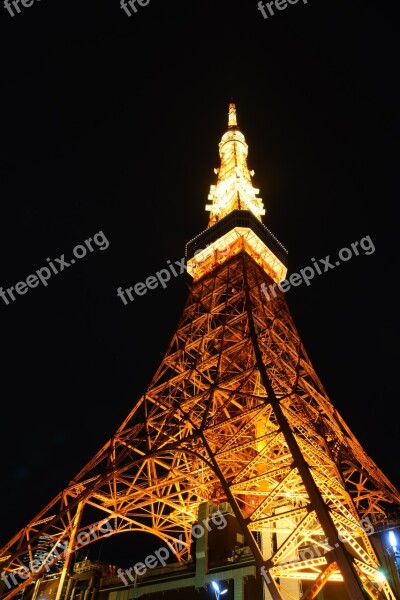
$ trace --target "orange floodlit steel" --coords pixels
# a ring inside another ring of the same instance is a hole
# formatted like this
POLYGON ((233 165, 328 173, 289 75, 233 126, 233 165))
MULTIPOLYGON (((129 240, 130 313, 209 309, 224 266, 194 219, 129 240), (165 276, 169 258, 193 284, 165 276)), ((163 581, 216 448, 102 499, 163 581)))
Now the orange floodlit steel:
POLYGON ((237 124, 235 104, 230 103, 228 128, 220 143, 221 162, 216 185, 211 188, 207 209, 210 213, 209 227, 186 245, 188 268, 194 279, 183 313, 166 353, 147 390, 112 437, 66 488, 0 550, 0 570, 14 575, 19 585, 4 590, 3 599, 9 599, 44 572, 54 559, 51 549, 35 573, 25 571, 25 580, 15 576, 33 558, 43 539, 52 540, 52 549, 63 543, 67 548, 56 600, 68 599, 68 589, 64 585, 76 544, 81 533, 97 530, 88 543, 116 533, 143 531, 156 535, 171 546, 182 561, 191 553, 190 535, 201 502, 229 502, 266 582, 266 597, 281 600, 290 597, 312 600, 328 582, 342 582, 352 600, 378 599, 397 600, 380 569, 379 560, 362 523, 383 524, 390 510, 400 507, 400 494, 364 450, 330 401, 306 353, 282 292, 268 301, 261 287, 282 279, 286 273, 286 250, 260 220, 265 208, 252 184, 246 161, 248 148, 237 124), (111 528, 100 527, 106 518, 111 528))

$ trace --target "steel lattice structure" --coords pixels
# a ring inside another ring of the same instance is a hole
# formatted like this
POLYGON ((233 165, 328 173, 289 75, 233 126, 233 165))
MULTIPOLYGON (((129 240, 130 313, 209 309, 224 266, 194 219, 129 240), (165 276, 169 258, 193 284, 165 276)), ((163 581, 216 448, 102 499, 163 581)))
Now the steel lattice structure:
MULTIPOLYGON (((150 532, 169 544, 182 561, 190 554, 191 531, 200 503, 229 501, 274 600, 285 598, 285 585, 291 581, 307 582, 302 598, 313 599, 328 581, 343 581, 352 600, 371 598, 396 600, 387 581, 380 572, 378 560, 361 519, 375 523, 385 519, 389 508, 400 504, 399 493, 363 449, 329 399, 308 358, 282 292, 267 299, 262 287, 281 280, 285 253, 265 227, 265 238, 259 227, 261 210, 251 211, 250 202, 235 204, 231 186, 226 185, 225 193, 231 205, 219 219, 212 213, 208 230, 188 244, 188 269, 195 278, 180 320, 167 351, 149 387, 112 438, 106 444, 70 484, 0 551, 0 568, 12 574, 25 565, 27 556, 32 560, 38 548, 47 547, 47 559, 17 587, 5 591, 4 600, 9 599, 46 570, 58 543, 67 547, 57 600, 66 596, 65 582, 76 541, 89 530, 97 532, 97 540, 111 533, 101 525, 106 521, 112 525, 112 534, 134 531, 150 532), (200 242, 209 241, 207 248, 193 252, 200 242), (315 548, 312 556, 305 550, 315 548)), ((239 161, 234 145, 244 143, 239 136, 233 104, 231 108, 227 141, 232 151, 221 154, 220 184, 233 174, 232 185, 243 186, 238 169, 246 167, 247 150, 239 161), (226 163, 234 160, 233 172, 226 163)), ((222 201, 213 188, 213 203, 222 201)), ((247 191, 252 190, 247 177, 247 191)))

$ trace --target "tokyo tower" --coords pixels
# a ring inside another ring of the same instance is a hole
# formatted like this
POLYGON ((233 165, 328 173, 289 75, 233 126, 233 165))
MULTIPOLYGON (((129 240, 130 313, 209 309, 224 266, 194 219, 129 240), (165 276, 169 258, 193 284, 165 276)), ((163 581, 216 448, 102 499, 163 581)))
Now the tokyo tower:
POLYGON ((117 533, 149 532, 168 544, 182 562, 190 555, 191 530, 201 503, 229 503, 263 578, 265 598, 312 600, 328 583, 341 582, 351 600, 396 600, 364 525, 383 523, 391 511, 400 507, 400 494, 364 450, 330 401, 306 353, 282 292, 276 285, 276 294, 266 295, 265 289, 284 280, 287 272, 287 251, 263 223, 264 205, 252 183, 253 173, 247 166, 248 146, 237 122, 236 106, 229 104, 228 126, 219 143, 220 164, 215 185, 211 186, 206 209, 210 213, 208 227, 186 245, 187 270, 193 280, 183 312, 164 357, 148 388, 110 440, 59 494, 0 550, 0 570, 4 581, 2 599, 9 600, 42 575, 61 558, 55 549, 64 548, 56 600, 68 600, 68 576, 74 551, 81 539, 90 543, 117 533))

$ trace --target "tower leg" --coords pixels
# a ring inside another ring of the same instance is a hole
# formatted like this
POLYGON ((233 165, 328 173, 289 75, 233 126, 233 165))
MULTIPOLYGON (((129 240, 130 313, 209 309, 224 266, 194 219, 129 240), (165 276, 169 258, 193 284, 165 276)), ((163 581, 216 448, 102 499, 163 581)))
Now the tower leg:
POLYGON ((366 600, 367 596, 362 592, 362 584, 348 555, 343 544, 338 537, 335 525, 326 507, 321 494, 312 476, 306 461, 298 445, 295 437, 286 419, 274 390, 263 361, 259 345, 251 307, 247 274, 246 261, 243 259, 243 272, 245 284, 246 309, 248 316, 249 327, 258 368, 261 376, 262 382, 267 392, 269 402, 273 409, 280 428, 284 436, 308 493, 311 502, 311 506, 315 511, 325 535, 331 540, 337 540, 335 547, 331 552, 343 577, 347 591, 352 600, 366 600))
POLYGON ((77 533, 79 526, 83 510, 84 504, 83 502, 80 502, 77 507, 77 510, 75 515, 73 521, 72 529, 69 542, 68 547, 65 551, 66 555, 64 561, 63 569, 62 570, 60 579, 55 600, 61 600, 63 588, 70 568, 72 556, 75 546, 77 533))

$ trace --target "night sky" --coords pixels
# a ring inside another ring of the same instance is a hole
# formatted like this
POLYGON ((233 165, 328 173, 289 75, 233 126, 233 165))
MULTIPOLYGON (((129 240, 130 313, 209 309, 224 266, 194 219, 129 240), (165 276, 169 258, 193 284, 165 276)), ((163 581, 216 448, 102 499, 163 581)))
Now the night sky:
MULTIPOLYGON (((239 124, 249 145, 249 165, 267 212, 263 220, 289 251, 289 270, 294 273, 319 258, 336 257, 340 249, 369 235, 376 252, 357 256, 285 295, 308 353, 332 401, 369 454, 396 486, 400 486, 398 447, 398 303, 396 291, 398 249, 397 192, 398 76, 395 3, 370 0, 301 0, 265 20, 253 0, 152 1, 129 18, 115 0, 36 0, 13 17, 1 7, 2 84, 0 189, 2 213, 0 237, 2 288, 13 286, 64 253, 68 262, 74 247, 101 231, 110 245, 102 251, 99 247, 56 275, 7 304, 0 298, 1 339, 0 486, 1 507, 0 542, 1 546, 58 493, 115 431, 147 386, 167 347, 187 297, 190 276, 179 276, 125 306, 116 294, 118 286, 129 287, 184 256, 185 243, 208 226, 207 196, 219 164, 218 143, 227 125, 228 102, 232 96, 237 103, 239 124)), ((102 544, 101 558, 128 566, 140 553, 139 536, 114 536, 102 544)), ((100 548, 93 544, 91 557, 97 558, 100 548)))

